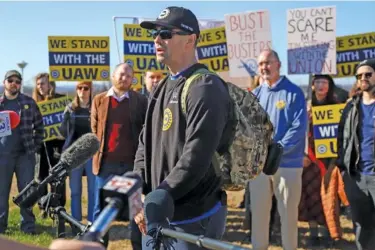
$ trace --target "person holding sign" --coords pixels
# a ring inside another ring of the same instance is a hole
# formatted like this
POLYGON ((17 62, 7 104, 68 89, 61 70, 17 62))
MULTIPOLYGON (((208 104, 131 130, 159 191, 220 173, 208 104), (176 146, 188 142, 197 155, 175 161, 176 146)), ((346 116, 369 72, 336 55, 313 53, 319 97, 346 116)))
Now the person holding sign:
MULTIPOLYGON (((46 178, 49 174, 49 170, 58 163, 64 140, 58 139, 52 139, 54 140, 45 141, 42 145, 39 162, 37 162, 36 170, 38 179, 41 181, 46 178)), ((55 92, 56 87, 55 82, 49 82, 49 73, 38 73, 35 78, 35 86, 33 90, 32 96, 35 101, 39 104, 44 101, 51 100, 57 98, 63 97, 64 95, 55 92)), ((61 196, 59 200, 61 206, 65 206, 66 198, 66 193, 65 182, 56 188, 57 191, 61 196)), ((47 187, 42 192, 45 196, 48 192, 47 187)))
POLYGON ((340 225, 339 202, 339 198, 348 207, 348 202, 343 188, 341 176, 335 164, 335 158, 320 158, 319 160, 315 154, 315 149, 317 146, 314 142, 314 135, 317 136, 313 128, 312 107, 340 104, 335 91, 335 85, 334 81, 330 75, 325 75, 317 74, 313 76, 312 83, 313 89, 311 102, 308 102, 309 126, 310 126, 308 138, 308 153, 304 158, 304 166, 302 178, 302 193, 299 210, 299 220, 309 222, 310 232, 310 244, 313 246, 319 246, 324 244, 327 246, 336 242, 342 237, 342 230, 340 225), (335 241, 330 241, 327 230, 323 230, 323 237, 318 237, 318 225, 328 227, 331 238, 335 241))
MULTIPOLYGON (((65 137, 65 142, 62 149, 63 151, 68 148, 71 144, 83 135, 91 132, 90 118, 90 114, 92 95, 92 82, 84 82, 78 82, 76 89, 76 94, 72 103, 68 104, 64 112, 63 119, 60 129, 61 134, 65 137)), ((71 211, 72 215, 76 220, 81 221, 82 217, 81 199, 82 195, 82 177, 84 173, 87 177, 88 208, 87 216, 87 220, 93 222, 94 195, 95 183, 95 177, 92 170, 92 160, 87 161, 82 168, 73 169, 69 176, 69 181, 71 192, 71 211)))
MULTIPOLYGON (((13 130, 11 135, 0 138, 0 234, 3 234, 7 228, 8 221, 9 197, 13 174, 16 173, 18 190, 20 191, 24 189, 28 183, 32 181, 34 177, 34 170, 36 162, 36 153, 39 153, 42 144, 44 127, 41 113, 35 101, 24 94, 20 93, 20 89, 22 82, 22 76, 17 70, 10 70, 5 75, 3 83, 4 85, 4 92, 0 97, 0 111, 11 110, 19 114, 20 118, 20 125, 13 130)), ((21 231, 32 234, 35 234, 35 217, 31 208, 27 209, 21 207, 21 231)))
POLYGON ((301 195, 302 183, 303 159, 306 139, 307 119, 307 111, 305 99, 303 91, 296 85, 284 76, 280 76, 280 70, 281 64, 278 54, 273 50, 266 50, 261 52, 258 58, 258 70, 262 80, 262 84, 252 91, 259 100, 260 104, 267 112, 274 127, 275 134, 273 140, 279 143, 283 146, 283 153, 279 169, 274 175, 269 176, 262 173, 254 179, 250 180, 250 189, 252 217, 252 239, 253 249, 258 250, 267 250, 269 243, 269 229, 268 225, 272 203, 272 195, 274 194, 276 198, 281 221, 282 244, 284 250, 296 250, 298 237, 298 207, 301 195))
POLYGON ((375 59, 362 61, 357 67, 356 72, 356 78, 358 82, 362 93, 354 97, 351 101, 347 103, 341 117, 338 129, 337 150, 338 154, 337 165, 343 173, 343 177, 346 193, 351 206, 352 217, 355 227, 357 250, 374 249, 375 243, 375 149, 375 59))

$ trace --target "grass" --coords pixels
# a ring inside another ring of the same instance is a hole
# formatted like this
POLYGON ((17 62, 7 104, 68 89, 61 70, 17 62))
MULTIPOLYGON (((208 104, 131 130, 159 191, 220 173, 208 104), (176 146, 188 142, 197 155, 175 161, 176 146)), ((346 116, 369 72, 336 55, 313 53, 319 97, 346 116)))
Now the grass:
MULTIPOLYGON (((56 230, 51 218, 41 219, 39 208, 36 205, 33 210, 36 217, 36 229, 38 234, 34 236, 25 234, 20 231, 20 217, 19 208, 10 200, 10 207, 8 229, 5 236, 16 241, 31 245, 43 247, 48 247, 55 238, 56 230)), ((243 209, 229 208, 226 231, 223 240, 245 247, 252 247, 248 237, 250 232, 242 229, 242 223, 245 213, 243 209)), ((110 230, 110 241, 108 250, 131 250, 129 238, 129 233, 126 226, 128 223, 114 222, 110 230)), ((343 216, 341 218, 341 224, 343 228, 344 234, 342 243, 336 248, 330 250, 355 250, 354 237, 352 233, 352 223, 343 216)), ((306 245, 309 234, 306 223, 299 223, 299 249, 323 249, 322 247, 318 248, 312 248, 306 245)), ((240 191, 232 191, 228 192, 228 203, 229 207, 235 207, 242 199, 244 190, 240 191)), ((83 192, 82 205, 84 218, 86 215, 87 207, 86 192, 83 192)), ((276 243, 270 246, 268 250, 282 250, 280 239, 276 243)), ((67 203, 65 207, 68 213, 70 213, 70 192, 67 184, 67 203)), ((12 185, 11 197, 17 194, 16 183, 15 178, 12 185)), ((66 224, 67 238, 72 238, 69 225, 66 224)), ((84 180, 83 191, 86 187, 84 180)), ((84 219, 83 223, 87 223, 84 219)))

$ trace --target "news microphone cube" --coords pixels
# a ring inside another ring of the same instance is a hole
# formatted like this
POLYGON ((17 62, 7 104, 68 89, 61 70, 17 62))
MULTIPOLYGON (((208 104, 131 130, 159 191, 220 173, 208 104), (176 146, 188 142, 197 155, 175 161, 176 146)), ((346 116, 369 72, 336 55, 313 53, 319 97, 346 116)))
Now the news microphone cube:
POLYGON ((117 198, 123 201, 124 205, 120 212, 118 214, 116 220, 123 221, 129 221, 133 219, 136 214, 140 212, 143 206, 141 199, 142 191, 142 182, 135 178, 131 178, 122 176, 116 176, 118 175, 110 177, 104 186, 100 191, 100 201, 101 211, 108 204, 109 198, 117 198))

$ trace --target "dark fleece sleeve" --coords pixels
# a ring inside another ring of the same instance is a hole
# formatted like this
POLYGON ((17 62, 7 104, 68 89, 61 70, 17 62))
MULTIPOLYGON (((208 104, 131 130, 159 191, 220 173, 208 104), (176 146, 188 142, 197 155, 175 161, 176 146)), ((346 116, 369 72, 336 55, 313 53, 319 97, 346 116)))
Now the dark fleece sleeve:
POLYGON ((224 84, 217 76, 207 75, 198 78, 190 87, 187 97, 187 105, 186 116, 187 122, 185 142, 182 155, 175 166, 158 188, 165 189, 170 193, 175 201, 184 196, 199 183, 209 169, 213 155, 218 146, 228 119, 228 113, 230 101, 229 93, 224 84))

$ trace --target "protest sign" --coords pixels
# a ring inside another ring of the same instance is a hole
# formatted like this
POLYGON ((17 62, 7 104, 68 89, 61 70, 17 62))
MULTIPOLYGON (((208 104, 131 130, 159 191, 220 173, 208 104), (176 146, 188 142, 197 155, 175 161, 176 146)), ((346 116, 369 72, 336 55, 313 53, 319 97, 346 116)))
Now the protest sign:
POLYGON ((245 77, 250 75, 252 76, 257 73, 257 58, 262 50, 271 48, 271 35, 269 11, 266 10, 256 11, 231 14, 225 14, 225 30, 226 34, 230 77, 245 77))
POLYGON ((287 28, 288 50, 288 74, 336 74, 336 8, 334 7, 319 7, 295 9, 291 9, 287 10, 287 28))
POLYGON ((199 36, 197 47, 197 56, 200 63, 205 64, 208 68, 210 70, 218 72, 227 71, 229 70, 227 51, 227 47, 225 33, 225 27, 215 28, 202 30, 199 36))
POLYGON ((163 64, 157 61, 156 57, 155 48, 151 32, 152 31, 141 28, 139 24, 124 24, 124 61, 132 66, 134 70, 135 76, 133 80, 133 89, 138 89, 142 88, 143 78, 144 73, 148 71, 159 72, 165 73, 167 71, 167 67, 163 64))
POLYGON ((5 112, 1 113, 0 114, 0 138, 3 137, 8 136, 12 134, 11 128, 11 124, 10 117, 9 113, 5 112))
POLYGON ((338 126, 341 116, 343 110, 346 104, 336 104, 334 105, 328 105, 312 107, 313 136, 314 140, 315 148, 315 153, 317 158, 324 158, 337 157, 337 138, 338 126))
POLYGON ((66 96, 64 97, 58 98, 46 101, 40 102, 39 101, 38 106, 43 117, 44 129, 44 141, 49 141, 61 136, 59 129, 63 120, 63 113, 67 104, 71 102, 72 98, 66 96))
POLYGON ((355 75, 355 70, 358 64, 362 61, 368 59, 375 58, 375 32, 370 33, 366 33, 347 36, 337 37, 336 41, 337 59, 337 73, 334 77, 351 77, 355 75))
POLYGON ((48 36, 49 60, 49 67, 51 80, 56 81, 106 81, 110 80, 110 53, 109 37, 95 37, 73 36, 48 36))

